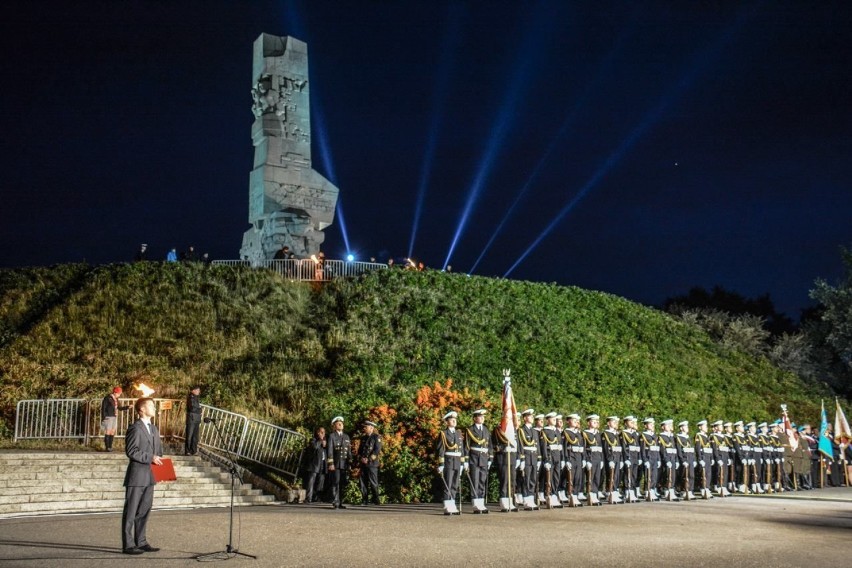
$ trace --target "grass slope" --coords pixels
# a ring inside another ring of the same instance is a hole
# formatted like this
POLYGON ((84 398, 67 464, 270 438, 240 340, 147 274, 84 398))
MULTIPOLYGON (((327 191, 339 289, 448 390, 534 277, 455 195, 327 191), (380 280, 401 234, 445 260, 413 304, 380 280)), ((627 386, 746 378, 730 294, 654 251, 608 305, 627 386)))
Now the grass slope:
POLYGON ((96 267, 77 265, 0 271, 0 414, 7 429, 13 423, 14 405, 20 399, 48 397, 100 397, 114 385, 142 380, 158 387, 158 396, 183 396, 191 383, 202 382, 208 402, 288 425, 323 423, 340 411, 353 418, 372 405, 410 401, 419 386, 453 378, 454 386, 485 390, 497 403, 501 387, 501 369, 511 368, 518 405, 569 411, 665 416, 695 420, 702 417, 767 418, 777 415, 780 402, 788 403, 795 418, 815 420, 820 396, 828 395, 759 359, 721 348, 702 331, 656 311, 614 296, 570 287, 430 272, 383 271, 352 280, 338 280, 319 289, 286 281, 267 271, 196 265, 145 263, 96 267))

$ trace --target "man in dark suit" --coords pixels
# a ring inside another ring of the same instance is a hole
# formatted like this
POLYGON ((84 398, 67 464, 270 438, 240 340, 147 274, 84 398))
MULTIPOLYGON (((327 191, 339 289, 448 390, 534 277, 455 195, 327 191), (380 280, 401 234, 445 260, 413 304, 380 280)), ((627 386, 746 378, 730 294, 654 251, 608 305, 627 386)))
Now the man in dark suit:
POLYGON ((149 398, 141 398, 136 401, 134 408, 137 414, 137 419, 127 430, 125 441, 125 452, 130 461, 127 470, 124 482, 126 494, 122 520, 122 553, 136 555, 146 552, 155 552, 159 550, 148 543, 145 535, 148 516, 152 507, 155 482, 151 464, 162 465, 162 449, 159 432, 156 426, 150 422, 155 413, 154 401, 149 398))
POLYGON ((348 482, 349 461, 352 457, 350 437, 343 432, 344 420, 342 416, 336 416, 332 421, 333 432, 328 436, 326 448, 327 458, 327 476, 330 483, 330 493, 333 509, 344 509, 347 507, 341 502, 348 482))
POLYGON ((187 397, 186 404, 185 455, 195 455, 198 450, 199 429, 202 418, 202 410, 200 400, 201 389, 199 385, 194 385, 191 389, 187 397))

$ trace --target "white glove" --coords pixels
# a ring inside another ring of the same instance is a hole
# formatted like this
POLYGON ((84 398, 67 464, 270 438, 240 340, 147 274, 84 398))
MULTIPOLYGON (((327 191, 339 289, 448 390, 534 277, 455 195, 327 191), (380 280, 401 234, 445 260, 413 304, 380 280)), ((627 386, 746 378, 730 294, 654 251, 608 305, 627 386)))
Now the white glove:
POLYGON ((619 465, 619 469, 625 469, 627 466, 625 462, 620 462, 619 465))
POLYGON ((545 469, 548 471, 550 470, 552 466, 550 462, 546 462, 544 465, 545 469))
POLYGON ((592 466, 591 462, 582 462, 584 463, 584 467, 591 472, 592 466))
POLYGON ((439 465, 437 468, 437 472, 440 474, 443 474, 444 468, 444 466, 443 465, 439 465))
POLYGON ((642 466, 643 464, 643 460, 639 459, 638 461, 637 459, 637 464, 638 466, 642 466))
POLYGON ((588 464, 589 465, 587 461, 586 460, 582 460, 582 468, 587 468, 588 464))
POLYGON ((492 465, 492 461, 489 460, 487 463, 487 469, 490 469, 492 465))
POLYGON ((609 461, 608 463, 608 467, 611 469, 613 469, 615 465, 614 461, 609 461))
POLYGON ((715 465, 716 465, 716 461, 715 460, 711 460, 711 464, 710 462, 711 467, 715 465))
POLYGON ((775 461, 776 464, 780 464, 781 462, 780 458, 776 458, 775 461))
POLYGON ((651 463, 649 462, 645 462, 644 465, 646 467, 644 468, 649 470, 651 466, 651 463))
POLYGON ((689 465, 687 462, 684 462, 680 465, 682 465, 684 469, 687 469, 689 465))
POLYGON ((727 464, 728 466, 732 465, 732 460, 730 459, 727 460, 727 464))
POLYGON ((560 468, 563 469, 565 468, 566 464, 567 463, 563 460, 561 461, 560 462, 560 468))
MULTIPOLYGON (((630 460, 626 460, 624 463, 624 466, 630 468, 632 464, 630 460)), ((639 462, 640 464, 642 463, 640 462, 639 462)))
POLYGON ((659 459, 657 462, 657 468, 660 468, 661 466, 661 462, 659 459))
POLYGON ((469 471, 469 463, 465 462, 462 466, 465 472, 469 471))
POLYGON ((541 461, 537 461, 536 466, 536 470, 539 471, 540 471, 542 463, 541 461))
POLYGON ((700 460, 699 463, 701 467, 704 467, 705 466, 705 462, 704 460, 700 460))
POLYGON ((522 464, 520 459, 516 459, 515 462, 515 467, 516 469, 520 469, 522 468, 522 464))
POLYGON ((569 462, 567 462, 565 466, 569 471, 572 470, 572 464, 569 462))
POLYGON ((668 468, 671 468, 672 467, 672 463, 671 461, 667 461, 666 464, 668 468))

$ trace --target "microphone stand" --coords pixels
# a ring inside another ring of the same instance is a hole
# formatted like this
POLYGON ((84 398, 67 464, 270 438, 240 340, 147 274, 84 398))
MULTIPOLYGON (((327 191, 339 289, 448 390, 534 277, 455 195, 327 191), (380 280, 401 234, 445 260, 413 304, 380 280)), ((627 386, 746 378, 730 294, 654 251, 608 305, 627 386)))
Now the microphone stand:
POLYGON ((231 482, 231 489, 229 513, 229 539, 225 550, 194 556, 197 561, 223 560, 227 560, 239 555, 257 560, 257 556, 241 552, 233 546, 233 526, 235 485, 236 479, 239 479, 242 486, 243 480, 237 469, 236 460, 225 441, 217 420, 208 417, 203 420, 204 423, 212 423, 216 432, 218 440, 225 452, 225 458, 228 463, 231 482))

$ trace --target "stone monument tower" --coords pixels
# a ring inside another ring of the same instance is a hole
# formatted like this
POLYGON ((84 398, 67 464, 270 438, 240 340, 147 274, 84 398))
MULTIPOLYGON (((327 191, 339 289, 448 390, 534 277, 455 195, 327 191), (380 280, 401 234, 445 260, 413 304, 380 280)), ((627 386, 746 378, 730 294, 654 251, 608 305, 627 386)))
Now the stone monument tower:
POLYGON ((253 44, 253 67, 252 108, 255 118, 252 128, 252 139, 255 150, 253 169, 250 174, 249 203, 249 221, 253 226, 244 233, 240 257, 252 261, 271 259, 284 244, 298 257, 307 257, 318 252, 325 237, 323 230, 333 222, 338 193, 338 188, 312 168, 307 45, 295 38, 261 34, 253 44))

